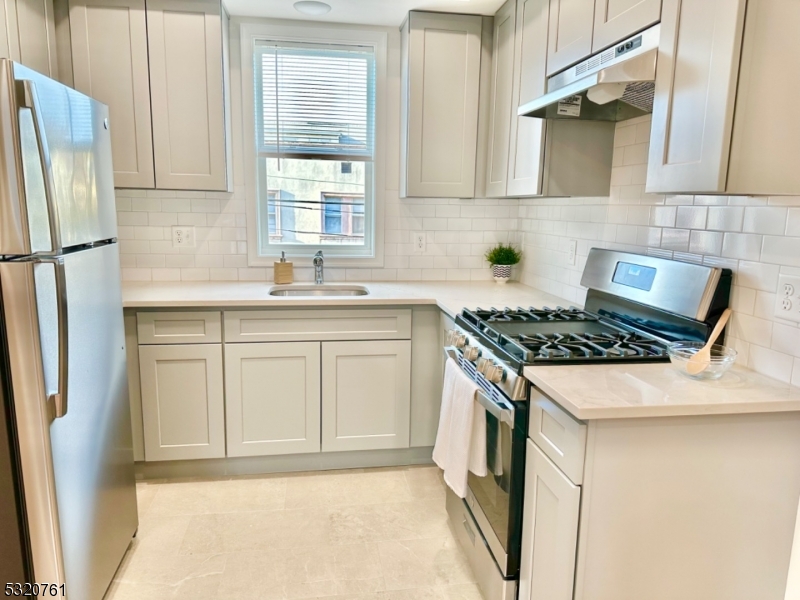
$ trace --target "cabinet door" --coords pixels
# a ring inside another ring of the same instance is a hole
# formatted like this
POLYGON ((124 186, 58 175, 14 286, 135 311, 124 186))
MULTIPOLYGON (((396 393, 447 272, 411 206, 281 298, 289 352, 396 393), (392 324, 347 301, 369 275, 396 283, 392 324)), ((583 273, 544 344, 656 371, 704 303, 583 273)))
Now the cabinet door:
POLYGON ((592 34, 594 22, 594 0, 550 0, 548 43, 547 76, 552 75, 575 63, 589 56, 592 51, 592 34))
POLYGON ((228 456, 250 456, 320 452, 320 342, 299 342, 290 343, 227 344, 225 350, 227 441, 228 456))
POLYGON ((5 21, 2 33, 0 33, 0 52, 3 56, 14 60, 53 79, 58 77, 55 49, 55 30, 53 0, 4 0, 2 4, 3 12, 0 21, 5 21))
POLYGON ((219 0, 147 0, 147 19, 156 185, 159 189, 206 190, 226 191, 226 157, 221 10, 219 0))
POLYGON ((549 0, 518 0, 517 5, 511 124, 507 182, 507 195, 512 196, 532 196, 541 194, 541 186, 545 132, 545 120, 517 116, 517 107, 543 95, 546 91, 547 37, 549 9, 549 0))
POLYGON ((534 443, 528 440, 527 448, 521 565, 519 595, 519 600, 572 600, 574 583, 580 502, 580 488, 572 483, 542 452, 534 443))
POLYGON ((411 341, 362 341, 358 342, 331 342, 322 344, 322 451, 366 450, 409 447, 411 352, 411 341))
POLYGON ((664 0, 650 143, 646 191, 656 193, 685 192, 725 192, 744 18, 745 0, 664 0))
POLYGON ((70 0, 70 28, 74 84, 76 89, 108 105, 113 157, 115 187, 132 188, 153 188, 155 184, 153 155, 145 0, 70 0))
POLYGON ((600 51, 644 29, 660 20, 662 0, 595 0, 594 26, 592 48, 593 53, 600 51))
POLYGON ((143 419, 145 443, 145 460, 150 461, 220 458, 225 456, 225 437, 222 357, 221 344, 210 345, 139 346, 143 419))
POLYGON ((449 197, 472 198, 475 193, 475 182, 480 82, 482 17, 478 16, 411 12, 404 33, 404 53, 403 79, 404 91, 404 145, 401 195, 413 197, 449 197))
POLYGON ((514 65, 514 46, 516 7, 516 0, 508 0, 495 16, 494 21, 490 107, 490 115, 486 179, 486 197, 504 197, 507 192, 507 182, 510 132, 512 120, 512 100, 514 65))

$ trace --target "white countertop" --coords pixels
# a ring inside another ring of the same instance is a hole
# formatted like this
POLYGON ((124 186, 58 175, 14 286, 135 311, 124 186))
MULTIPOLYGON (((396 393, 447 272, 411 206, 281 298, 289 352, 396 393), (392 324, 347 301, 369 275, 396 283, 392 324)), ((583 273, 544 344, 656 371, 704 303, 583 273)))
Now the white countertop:
POLYGON ((526 367, 524 373, 540 390, 579 420, 628 418, 800 411, 800 389, 759 374, 748 369, 735 366, 719 380, 694 380, 680 374, 667 363, 617 365, 559 365, 526 367))
POLYGON ((127 282, 122 285, 123 304, 125 308, 164 308, 257 307, 282 308, 343 306, 436 305, 451 316, 455 316, 464 308, 568 306, 570 302, 519 283, 497 284, 493 282, 347 282, 348 285, 362 285, 368 288, 370 295, 357 297, 273 297, 268 294, 273 284, 261 282, 127 282))

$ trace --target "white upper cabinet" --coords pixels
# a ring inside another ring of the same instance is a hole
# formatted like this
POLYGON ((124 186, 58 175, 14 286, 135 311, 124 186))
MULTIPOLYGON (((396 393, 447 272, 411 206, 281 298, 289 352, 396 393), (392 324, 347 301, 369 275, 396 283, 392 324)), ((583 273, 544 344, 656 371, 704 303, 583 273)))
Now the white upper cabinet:
POLYGON ((796 111, 775 109, 774 99, 795 97, 800 91, 800 80, 791 74, 800 72, 800 15, 792 5, 778 0, 664 0, 646 191, 657 193, 726 193, 730 194, 795 195, 800 193, 800 173, 796 159, 800 152, 800 137, 787 133, 800 131, 800 116, 796 111))
POLYGON ((594 22, 594 8, 595 0, 550 0, 547 67, 547 76, 552 75, 590 55, 592 51, 592 37, 594 22))
POLYGON ((150 90, 147 55, 147 31, 144 0, 70 0, 70 25, 74 88, 108 105, 110 120, 115 186, 129 188, 155 188, 150 105, 150 90))
POLYGON ((227 18, 219 0, 69 0, 68 34, 59 34, 60 44, 68 36, 70 54, 72 73, 63 78, 77 89, 109 105, 115 187, 176 190, 229 191, 229 146, 226 138, 225 49, 223 45, 223 27, 227 27, 227 18))
POLYGON ((226 191, 227 184, 221 7, 218 0, 147 0, 147 19, 156 185, 161 189, 215 190, 226 191))
POLYGON ((402 76, 401 197, 430 197, 469 198, 475 195, 476 164, 480 85, 482 17, 475 16, 431 13, 411 11, 402 31, 402 76))
POLYGON ((494 17, 494 24, 491 81, 490 110, 486 181, 486 197, 504 197, 507 193, 507 185, 510 133, 512 126, 512 94, 514 86, 514 77, 516 0, 508 0, 494 17))
POLYGON ((595 0, 592 52, 597 52, 606 48, 659 21, 661 16, 661 6, 662 0, 595 0))
POLYGON ((0 57, 9 58, 50 77, 58 78, 56 54, 54 12, 53 0, 0 0, 0 57))
POLYGON ((507 187, 507 196, 531 196, 540 194, 543 162, 543 145, 545 138, 545 120, 517 116, 518 107, 545 94, 546 88, 547 33, 548 28, 549 0, 517 0, 514 70, 513 79, 511 125, 509 144, 507 187))

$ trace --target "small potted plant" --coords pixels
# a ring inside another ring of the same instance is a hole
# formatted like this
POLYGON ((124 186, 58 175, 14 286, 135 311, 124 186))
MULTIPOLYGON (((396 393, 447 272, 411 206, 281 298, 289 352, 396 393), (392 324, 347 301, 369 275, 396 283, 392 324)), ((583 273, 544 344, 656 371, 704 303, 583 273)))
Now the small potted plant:
POLYGON ((489 262, 492 268, 492 275, 497 283, 505 284, 509 279, 511 275, 511 267, 517 264, 521 261, 522 255, 521 251, 511 245, 505 245, 501 243, 487 251, 484 258, 489 262))

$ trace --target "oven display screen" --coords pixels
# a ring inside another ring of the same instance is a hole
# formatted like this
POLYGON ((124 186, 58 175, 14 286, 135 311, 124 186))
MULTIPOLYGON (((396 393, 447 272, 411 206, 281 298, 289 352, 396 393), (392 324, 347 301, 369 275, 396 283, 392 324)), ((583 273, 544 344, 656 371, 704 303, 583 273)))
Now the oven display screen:
POLYGON ((655 268, 647 267, 623 262, 619 262, 613 277, 613 282, 630 287, 645 291, 651 291, 657 271, 655 268))

